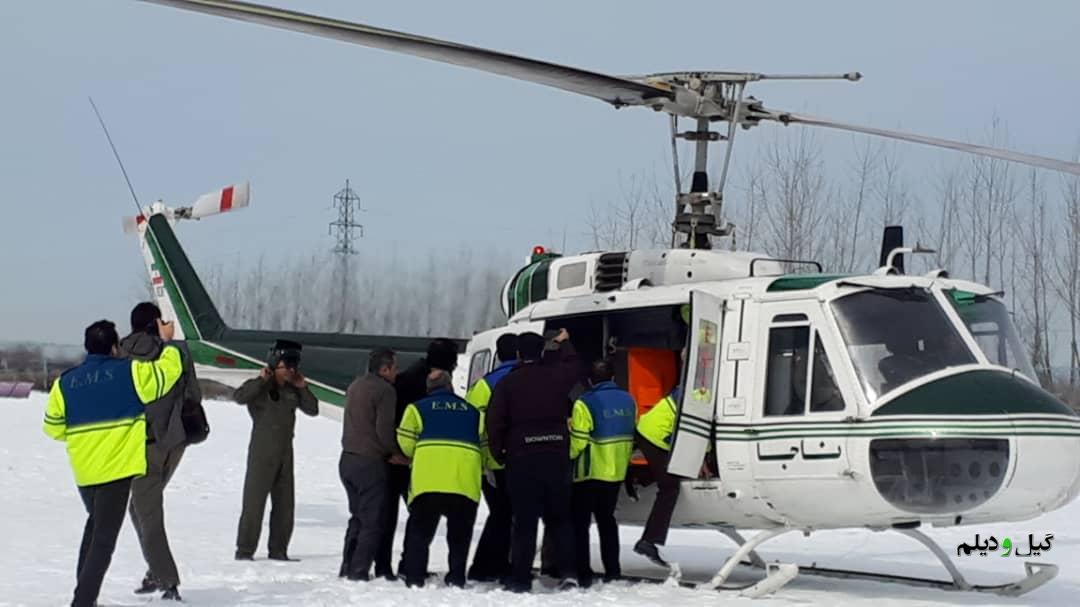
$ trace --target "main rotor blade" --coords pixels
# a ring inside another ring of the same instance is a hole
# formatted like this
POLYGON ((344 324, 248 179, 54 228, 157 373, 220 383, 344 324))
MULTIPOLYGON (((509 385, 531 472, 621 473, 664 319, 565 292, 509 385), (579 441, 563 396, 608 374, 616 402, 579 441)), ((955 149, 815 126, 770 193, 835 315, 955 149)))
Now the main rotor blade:
POLYGON ((650 105, 649 100, 674 100, 674 93, 666 89, 616 77, 485 49, 339 20, 233 0, 140 0, 146 2, 215 15, 411 55, 460 66, 472 68, 552 87, 600 99, 616 106, 631 105, 650 105))
POLYGON ((932 146, 951 149, 1057 171, 1080 175, 1080 163, 1061 160, 985 146, 885 129, 848 124, 810 116, 793 114, 773 113, 772 118, 784 123, 800 123, 895 139, 932 146))

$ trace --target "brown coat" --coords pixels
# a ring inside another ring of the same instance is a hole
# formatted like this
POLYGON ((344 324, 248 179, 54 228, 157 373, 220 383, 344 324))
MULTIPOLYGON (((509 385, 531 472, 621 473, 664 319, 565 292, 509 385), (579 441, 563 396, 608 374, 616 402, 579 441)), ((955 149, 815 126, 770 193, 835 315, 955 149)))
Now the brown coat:
POLYGON ((369 373, 353 381, 347 389, 343 423, 342 447, 345 452, 386 461, 393 455, 401 453, 396 438, 395 415, 396 393, 393 385, 377 374, 369 373))

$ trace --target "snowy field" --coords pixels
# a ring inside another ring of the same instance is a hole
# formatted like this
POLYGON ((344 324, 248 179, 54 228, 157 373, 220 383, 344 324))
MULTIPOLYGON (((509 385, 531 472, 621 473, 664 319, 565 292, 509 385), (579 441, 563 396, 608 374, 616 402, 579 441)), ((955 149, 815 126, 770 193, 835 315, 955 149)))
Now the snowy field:
MULTIPOLYGON (((1053 548, 1039 559, 1062 566, 1061 574, 1047 585, 1017 599, 987 595, 912 588, 901 585, 800 576, 770 598, 752 600, 718 592, 657 585, 608 584, 583 591, 555 594, 537 584, 534 595, 512 595, 488 586, 449 590, 439 584, 413 590, 385 581, 357 585, 336 578, 347 515, 344 492, 337 477, 340 426, 331 420, 300 417, 296 441, 297 522, 289 553, 303 561, 294 564, 265 560, 265 530, 256 562, 238 563, 232 559, 250 422, 245 410, 231 403, 207 402, 212 428, 210 440, 189 450, 167 493, 168 528, 182 578, 181 594, 189 605, 410 605, 417 607, 452 605, 546 606, 593 605, 870 605, 877 607, 928 605, 1080 605, 1080 532, 1080 503, 1036 520, 1010 525, 929 530, 951 554, 958 543, 972 541, 975 534, 1018 537, 1054 535, 1053 548)), ((85 517, 62 446, 46 438, 40 428, 45 395, 35 394, 28 400, 0 400, 0 492, 0 605, 67 605, 71 600, 77 547, 85 517)), ((760 550, 765 559, 943 577, 945 573, 919 544, 895 534, 845 531, 781 537, 760 550)), ((665 554, 681 564, 686 579, 707 579, 730 553, 733 545, 714 531, 674 531, 665 554)), ((144 605, 161 601, 132 594, 145 570, 130 523, 125 525, 99 601, 104 605, 144 605)), ((972 555, 957 560, 970 582, 1001 583, 1022 575, 1022 559, 972 555)), ((630 552, 640 530, 628 526, 622 530, 624 570, 629 573, 656 573, 656 569, 630 552)), ((433 546, 431 570, 445 572, 445 547, 440 533, 433 546)), ((398 548, 405 525, 399 522, 398 548)))

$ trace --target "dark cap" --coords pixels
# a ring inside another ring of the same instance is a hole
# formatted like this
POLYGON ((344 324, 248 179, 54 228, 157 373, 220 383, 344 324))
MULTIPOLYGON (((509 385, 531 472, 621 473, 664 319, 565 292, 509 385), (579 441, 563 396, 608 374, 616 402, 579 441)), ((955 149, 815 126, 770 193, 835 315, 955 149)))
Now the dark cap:
POLYGON ((277 367, 279 363, 284 363, 287 368, 294 369, 299 366, 301 359, 302 344, 290 340, 278 339, 270 349, 267 361, 269 366, 273 369, 277 367))

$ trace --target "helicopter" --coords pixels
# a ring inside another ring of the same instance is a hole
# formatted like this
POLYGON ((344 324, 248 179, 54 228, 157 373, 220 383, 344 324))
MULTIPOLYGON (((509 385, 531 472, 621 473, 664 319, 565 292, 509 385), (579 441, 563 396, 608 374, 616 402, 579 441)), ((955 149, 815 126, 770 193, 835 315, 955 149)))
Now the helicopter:
MULTIPOLYGON (((566 256, 536 247, 528 264, 507 281, 500 296, 507 323, 458 342, 463 351, 454 381, 460 392, 494 367, 494 342, 504 333, 569 331, 583 360, 613 359, 619 383, 635 395, 641 412, 676 385, 683 386, 668 471, 685 479, 673 526, 716 529, 738 545, 706 586, 756 596, 776 591, 800 573, 876 580, 1017 596, 1045 584, 1057 574, 1057 565, 1029 560, 1020 580, 995 586, 968 583, 945 551, 920 528, 1022 521, 1065 506, 1080 493, 1080 416, 1039 385, 999 292, 987 286, 951 277, 945 268, 920 275, 905 274, 905 258, 928 250, 905 246, 899 225, 885 229, 878 269, 866 275, 827 274, 818 262, 721 249, 720 239, 733 237, 736 227, 724 218, 724 191, 735 135, 765 123, 830 128, 971 153, 1079 175, 1080 164, 944 139, 851 124, 772 109, 745 92, 749 84, 769 80, 859 80, 862 74, 764 74, 748 72, 694 71, 620 77, 334 19, 230 0, 141 0, 412 55, 520 79, 598 99, 618 108, 643 107, 669 115, 672 139, 695 143, 692 180, 684 192, 676 155, 671 249, 593 252, 566 256), (783 534, 847 528, 894 531, 921 543, 941 562, 951 579, 945 580, 765 562, 756 549, 783 534), (719 180, 711 185, 706 171, 709 147, 716 142, 725 145, 719 180), (733 584, 732 574, 747 563, 766 576, 750 584, 733 584), (691 120, 693 129, 679 132, 679 120, 691 120), (761 530, 748 540, 739 531, 761 530)), ((246 207, 250 190, 245 184, 210 194, 188 207, 171 208, 159 201, 125 223, 137 233, 157 299, 178 321, 177 338, 187 338, 201 374, 233 386, 258 373, 267 344, 280 337, 304 343, 305 370, 324 415, 340 420, 345 388, 365 354, 375 347, 391 347, 411 358, 422 356, 425 340, 409 337, 285 333, 232 329, 225 324, 174 234, 173 224, 246 207)), ((643 523, 654 487, 634 483, 637 461, 630 472, 634 489, 619 498, 620 523, 643 523)))

